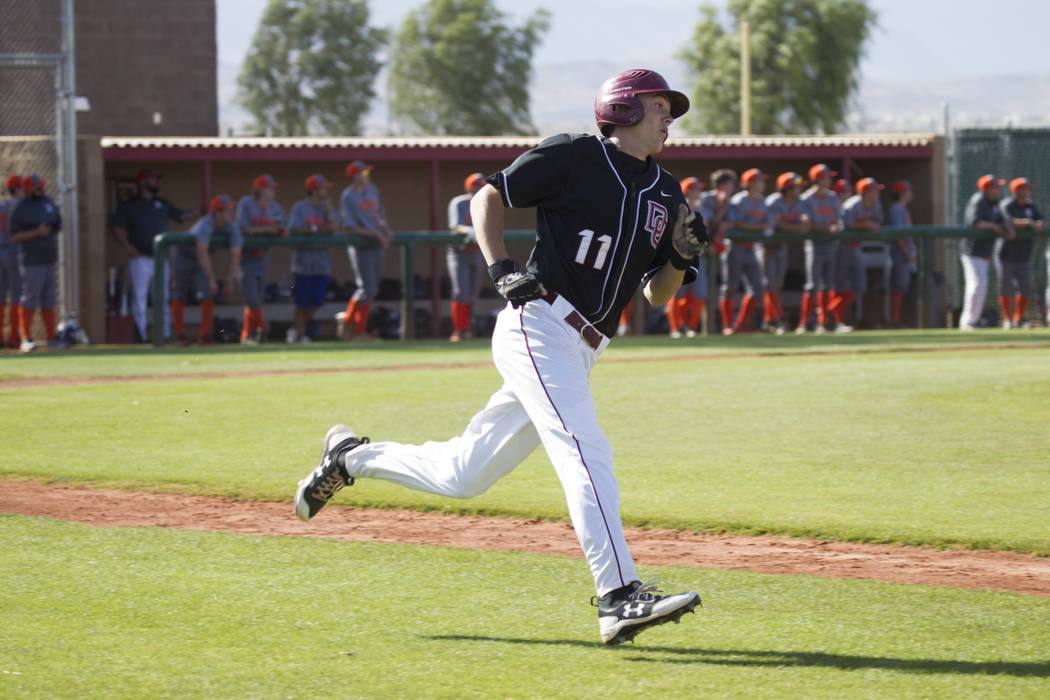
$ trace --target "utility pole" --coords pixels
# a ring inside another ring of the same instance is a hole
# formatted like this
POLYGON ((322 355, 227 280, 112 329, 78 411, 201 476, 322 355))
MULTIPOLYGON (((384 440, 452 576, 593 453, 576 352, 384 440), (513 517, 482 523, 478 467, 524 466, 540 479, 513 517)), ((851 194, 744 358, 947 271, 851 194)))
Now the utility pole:
POLYGON ((744 136, 751 136, 751 71, 750 48, 750 29, 748 21, 744 21, 741 25, 741 80, 740 111, 740 133, 744 136))

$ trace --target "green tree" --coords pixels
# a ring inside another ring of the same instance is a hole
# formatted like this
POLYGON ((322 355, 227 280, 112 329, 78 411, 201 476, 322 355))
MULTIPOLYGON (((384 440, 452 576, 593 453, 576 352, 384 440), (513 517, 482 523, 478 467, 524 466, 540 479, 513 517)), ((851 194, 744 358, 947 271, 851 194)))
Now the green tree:
POLYGON ((409 13, 395 36, 389 77, 391 114, 405 131, 437 135, 535 134, 529 110, 528 88, 532 72, 531 61, 534 48, 549 25, 550 13, 543 9, 536 11, 519 28, 510 26, 491 0, 429 0, 420 8, 409 13))
POLYGON ((693 76, 692 106, 685 126, 694 133, 740 133, 740 25, 749 22, 751 39, 751 114, 752 134, 831 133, 844 126, 850 99, 858 86, 858 70, 865 44, 878 18, 865 0, 728 0, 729 24, 722 22, 716 9, 706 1, 701 7, 701 19, 694 31, 692 41, 678 53, 693 76))
POLYGON ((238 77, 240 103, 254 116, 258 130, 278 136, 325 135, 350 135, 359 133, 361 119, 374 95, 374 81, 383 64, 378 57, 388 41, 387 30, 368 27, 369 11, 366 0, 270 0, 238 77))

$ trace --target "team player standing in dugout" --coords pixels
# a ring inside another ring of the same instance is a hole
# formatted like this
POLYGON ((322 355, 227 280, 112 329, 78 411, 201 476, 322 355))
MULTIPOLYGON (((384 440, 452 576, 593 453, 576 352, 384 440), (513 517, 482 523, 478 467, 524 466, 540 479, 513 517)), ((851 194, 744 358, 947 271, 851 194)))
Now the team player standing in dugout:
MULTIPOLYGON (((160 173, 147 169, 139 172, 136 181, 137 193, 122 202, 113 214, 111 220, 112 234, 128 253, 128 273, 131 291, 131 312, 140 341, 145 342, 148 338, 147 304, 154 273, 154 237, 169 230, 169 220, 180 224, 192 217, 194 213, 181 210, 159 194, 160 188, 160 173)), ((163 335, 168 338, 171 329, 170 298, 168 280, 170 276, 169 266, 166 260, 162 268, 166 278, 163 284, 164 300, 153 299, 154 304, 162 303, 164 307, 163 318, 163 335)))
POLYGON ((987 292, 989 263, 994 251, 997 236, 1011 241, 1015 236, 1012 221, 1005 216, 999 203, 1000 186, 1006 182, 991 174, 980 176, 977 182, 977 191, 971 196, 964 213, 964 219, 968 226, 991 233, 980 238, 962 238, 960 260, 964 275, 963 304, 959 320, 959 329, 965 331, 974 330, 982 316, 987 292))
POLYGON ((449 341, 458 342, 472 337, 472 310, 480 296, 480 291, 485 270, 485 262, 476 240, 470 212, 470 200, 485 183, 484 174, 477 172, 469 175, 464 182, 464 193, 451 199, 448 208, 448 224, 452 232, 463 236, 463 242, 448 246, 446 254, 446 261, 451 282, 451 299, 450 306, 453 330, 449 341))
POLYGON ((18 246, 11 240, 9 222, 10 216, 21 199, 22 189, 22 177, 18 175, 10 175, 5 182, 5 188, 10 196, 0 201, 0 347, 3 346, 4 305, 6 300, 9 304, 9 324, 8 347, 17 348, 20 344, 20 327, 22 280, 18 257, 18 246))
POLYGON ((708 239, 705 226, 690 212, 675 178, 657 165, 652 156, 661 152, 672 122, 688 110, 689 100, 653 71, 632 69, 603 83, 594 106, 601 135, 563 134, 549 138, 494 175, 472 200, 472 221, 495 287, 510 302, 499 314, 493 336, 493 358, 504 383, 458 438, 419 445, 367 441, 342 424, 332 427, 324 439, 321 465, 299 483, 294 510, 303 520, 313 517, 337 490, 359 478, 379 478, 427 492, 465 499, 482 493, 542 444, 565 490, 569 513, 595 582, 601 638, 608 645, 628 640, 649 626, 675 620, 701 602, 697 594, 658 595, 653 584, 641 584, 622 532, 612 447, 600 429, 590 386, 590 371, 616 331, 620 314, 640 283, 650 304, 664 305, 682 284, 695 278, 697 259, 708 239), (505 207, 537 208, 537 241, 524 272, 510 259, 503 239, 505 207))
MULTIPOLYGON (((999 301, 1003 317, 1003 329, 1023 328, 1025 311, 1033 292, 1030 261, 1034 242, 1031 237, 1016 237, 1012 240, 1003 241, 998 257, 999 301)), ((1001 203, 1002 212, 1015 231, 1020 230, 1043 231, 1045 224, 1043 216, 1031 200, 1031 185, 1027 178, 1020 177, 1009 181, 1010 196, 1001 203)))

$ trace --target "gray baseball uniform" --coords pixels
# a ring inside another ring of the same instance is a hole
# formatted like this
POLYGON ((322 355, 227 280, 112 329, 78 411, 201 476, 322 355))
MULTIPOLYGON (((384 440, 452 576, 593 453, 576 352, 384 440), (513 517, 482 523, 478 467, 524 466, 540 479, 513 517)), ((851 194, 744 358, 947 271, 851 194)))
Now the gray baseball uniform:
MULTIPOLYGON (((823 292, 832 289, 835 254, 838 245, 838 241, 824 242, 816 242, 807 239, 804 245, 806 276, 804 291, 809 292, 823 292)), ((831 226, 842 219, 838 198, 835 192, 815 186, 802 194, 801 199, 808 204, 813 226, 819 228, 831 226)))
POLYGON ((227 234, 229 248, 243 247, 243 237, 237 225, 229 224, 219 229, 215 227, 214 212, 201 217, 190 229, 189 233, 195 237, 194 245, 181 245, 176 248, 173 264, 173 285, 172 298, 184 302, 196 291, 201 292, 201 300, 213 300, 204 272, 199 263, 196 244, 198 242, 210 247, 212 236, 216 233, 227 234))
MULTIPOLYGON (((268 277, 268 255, 266 249, 247 249, 243 252, 241 261, 242 279, 242 288, 246 305, 252 309, 261 309, 264 299, 264 290, 268 277)), ((272 201, 265 205, 254 195, 246 195, 239 200, 236 212, 235 227, 239 230, 245 227, 274 226, 286 227, 286 220, 284 210, 278 202, 272 201)))
MULTIPOLYGON (((742 280, 745 286, 745 294, 760 300, 764 293, 762 268, 756 255, 754 242, 732 241, 726 253, 722 254, 722 275, 723 283, 720 289, 720 300, 732 299, 742 280)), ((726 221, 733 223, 745 222, 755 224, 769 224, 770 220, 763 195, 753 196, 745 189, 732 196, 726 215, 726 221)))
MULTIPOLYGON (((325 201, 315 205, 307 198, 294 203, 289 214, 289 230, 294 232, 304 229, 317 231, 317 227, 329 224, 337 224, 338 216, 330 204, 325 201)), ((331 276, 331 258, 327 248, 297 248, 293 251, 291 268, 294 275, 313 276, 331 276)))
MULTIPOLYGON (((766 242, 762 244, 760 252, 765 274, 765 283, 767 290, 779 293, 783 288, 786 275, 788 259, 788 245, 784 242, 766 242)), ((789 203, 780 191, 766 197, 766 207, 771 222, 774 226, 777 221, 789 224, 799 224, 803 222, 803 217, 813 218, 810 212, 810 203, 800 197, 789 203)))
MULTIPOLYGON (((17 245, 10 239, 9 222, 10 216, 20 199, 11 197, 0 201, 0 307, 8 303, 14 305, 18 305, 22 287, 22 280, 18 260, 17 245)), ((0 331, 3 325, 2 309, 0 309, 0 331)))
MULTIPOLYGON (((891 291, 907 292, 910 284, 912 261, 915 255, 915 241, 910 238, 893 240, 890 245, 891 271, 891 291)), ((893 202, 887 212, 888 226, 912 226, 912 221, 910 212, 906 206, 900 202, 893 202)))
MULTIPOLYGON (((839 246, 836 257, 833 289, 840 294, 851 292, 858 296, 866 290, 866 278, 860 251, 860 241, 843 241, 839 246)), ((872 221, 881 225, 883 221, 883 211, 881 203, 877 198, 870 206, 865 206, 862 195, 856 194, 845 201, 842 211, 843 228, 848 229, 859 223, 872 221)))
MULTIPOLYGON (((452 300, 462 304, 475 304, 480 295, 480 291, 486 268, 483 256, 477 243, 472 236, 467 236, 462 244, 451 245, 447 247, 446 256, 452 290, 452 300)), ((470 201, 473 195, 465 193, 452 198, 448 207, 448 227, 453 230, 458 226, 471 226, 470 201)))
MULTIPOLYGON (((358 227, 369 230, 382 230, 385 222, 385 214, 378 189, 374 183, 369 182, 360 192, 350 185, 343 192, 340 199, 340 210, 345 227, 358 227)), ((352 298, 360 302, 374 301, 378 292, 386 252, 378 245, 370 248, 353 246, 348 246, 348 253, 358 286, 352 298)))

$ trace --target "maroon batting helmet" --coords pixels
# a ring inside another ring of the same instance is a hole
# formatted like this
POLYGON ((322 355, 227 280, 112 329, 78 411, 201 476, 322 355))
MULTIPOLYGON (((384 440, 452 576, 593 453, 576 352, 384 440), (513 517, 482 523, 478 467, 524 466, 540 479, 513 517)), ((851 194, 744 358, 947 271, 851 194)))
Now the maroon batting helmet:
POLYGON ((661 93, 666 95, 670 102, 671 117, 677 119, 689 110, 689 99, 685 94, 671 89, 664 78, 656 72, 645 69, 632 69, 613 76, 603 83, 595 100, 594 110, 597 123, 602 133, 608 135, 607 127, 620 126, 631 126, 637 124, 644 115, 644 108, 637 95, 649 93, 661 93))

